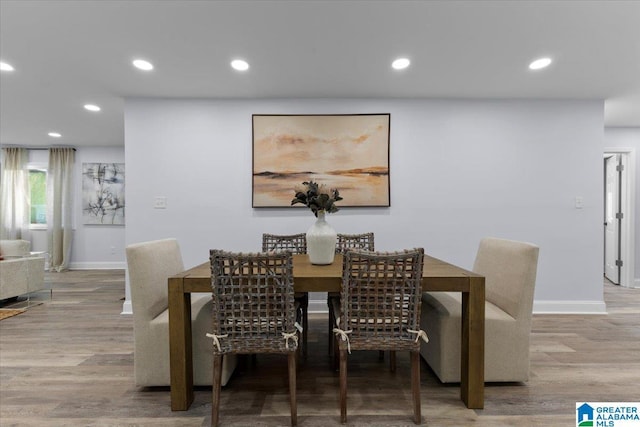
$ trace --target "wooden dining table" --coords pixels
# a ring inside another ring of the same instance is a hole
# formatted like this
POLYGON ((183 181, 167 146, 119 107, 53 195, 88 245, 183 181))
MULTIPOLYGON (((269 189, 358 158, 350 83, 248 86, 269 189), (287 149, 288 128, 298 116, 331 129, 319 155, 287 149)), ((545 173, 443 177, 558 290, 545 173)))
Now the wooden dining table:
MULTIPOLYGON (((484 405, 484 334, 485 312, 485 278, 479 275, 425 254, 422 284, 423 291, 446 291, 462 293, 461 350, 461 370, 460 397, 468 408, 482 409, 484 405)), ((175 411, 187 410, 194 400, 191 331, 191 311, 190 294, 196 292, 211 292, 211 272, 209 263, 205 263, 168 278, 170 353, 171 409, 175 411)), ((340 292, 342 278, 342 255, 336 255, 334 262, 329 265, 312 265, 307 255, 294 255, 292 260, 295 292, 340 292)))

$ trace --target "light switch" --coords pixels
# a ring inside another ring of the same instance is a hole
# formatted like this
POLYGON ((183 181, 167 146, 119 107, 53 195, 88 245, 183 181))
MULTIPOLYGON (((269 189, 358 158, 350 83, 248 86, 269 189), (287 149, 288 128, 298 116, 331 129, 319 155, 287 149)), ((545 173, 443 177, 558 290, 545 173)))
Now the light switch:
POLYGON ((578 196, 576 197, 575 198, 575 208, 578 209, 582 209, 584 205, 584 202, 583 197, 579 196, 578 196))
POLYGON ((154 209, 166 209, 167 207, 167 201, 166 197, 155 197, 154 202, 154 206, 153 204, 154 209))

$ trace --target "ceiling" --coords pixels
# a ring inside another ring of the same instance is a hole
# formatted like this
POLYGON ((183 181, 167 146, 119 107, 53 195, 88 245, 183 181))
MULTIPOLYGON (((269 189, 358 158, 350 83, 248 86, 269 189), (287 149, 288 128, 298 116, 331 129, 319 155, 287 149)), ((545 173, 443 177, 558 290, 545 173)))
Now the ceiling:
POLYGON ((169 1, 57 1, 0 1, 0 59, 15 66, 15 72, 0 72, 0 143, 24 145, 124 146, 124 97, 185 98, 486 98, 603 99, 605 126, 640 126, 640 1, 169 1), (529 62, 543 55, 554 59, 550 67, 535 72, 528 69, 529 62), (153 62, 156 69, 146 73, 131 67, 131 60, 140 57, 153 62), (411 67, 399 72, 390 67, 391 61, 401 55, 411 59, 411 67), (251 69, 240 74, 228 65, 237 56, 248 60, 251 69), (85 103, 99 104, 103 111, 94 114, 83 109, 85 103), (62 134, 62 139, 46 136, 51 130, 62 134))

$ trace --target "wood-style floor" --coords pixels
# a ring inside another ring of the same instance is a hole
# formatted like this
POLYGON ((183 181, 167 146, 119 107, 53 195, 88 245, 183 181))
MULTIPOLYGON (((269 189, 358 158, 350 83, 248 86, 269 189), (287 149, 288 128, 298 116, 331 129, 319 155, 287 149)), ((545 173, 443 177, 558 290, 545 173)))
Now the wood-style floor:
MULTIPOLYGON (((46 279, 53 288, 53 298, 49 300, 49 291, 31 295, 41 305, 32 305, 25 313, 0 321, 0 426, 205 426, 210 424, 211 390, 197 387, 194 403, 188 412, 171 412, 168 388, 140 389, 133 385, 133 340, 132 317, 120 314, 124 296, 124 273, 120 271, 75 271, 48 274, 46 279)), ((458 386, 440 384, 426 364, 422 363, 422 404, 423 426, 575 426, 575 403, 589 401, 640 401, 640 289, 628 289, 606 284, 604 293, 609 315, 534 315, 531 349, 531 380, 525 384, 488 384, 485 391, 485 409, 468 410, 459 399, 458 386)), ((410 426, 412 413, 408 355, 398 353, 398 369, 393 375, 374 352, 352 354, 349 364, 348 424, 354 426, 410 426)), ((258 356, 257 361, 238 369, 221 397, 220 426, 289 426, 286 359, 273 356, 258 356)), ((309 358, 298 366, 298 426, 339 426, 338 375, 329 368, 326 316, 312 315, 309 358)))

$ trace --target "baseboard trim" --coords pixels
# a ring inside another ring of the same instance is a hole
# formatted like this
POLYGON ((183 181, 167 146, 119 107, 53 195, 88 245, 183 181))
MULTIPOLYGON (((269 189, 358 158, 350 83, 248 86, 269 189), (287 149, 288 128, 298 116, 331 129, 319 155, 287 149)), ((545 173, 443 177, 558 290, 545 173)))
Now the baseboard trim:
POLYGON ((322 300, 309 300, 309 304, 308 311, 310 313, 328 313, 328 307, 326 299, 322 300))
POLYGON ((126 269, 126 262, 76 262, 69 264, 69 269, 74 270, 94 270, 92 269, 101 270, 126 269))
MULTIPOLYGON (((605 302, 599 301, 534 301, 533 310, 533 314, 607 314, 605 302)), ((326 300, 309 300, 309 313, 328 313, 328 309, 326 300)))
MULTIPOLYGON (((598 315, 607 314, 605 302, 599 301, 534 301, 533 310, 533 314, 594 314, 598 315)), ((308 313, 314 313, 325 314, 329 312, 326 300, 310 300, 309 303, 308 313)), ((122 314, 132 314, 132 308, 131 301, 124 300, 122 314)))
POLYGON ((533 314, 595 314, 599 315, 603 314, 607 314, 606 305, 603 301, 534 301, 533 306, 533 314))
POLYGON ((131 315, 133 314, 132 309, 132 305, 130 300, 125 300, 125 303, 124 301, 123 306, 121 314, 124 315, 131 315))

